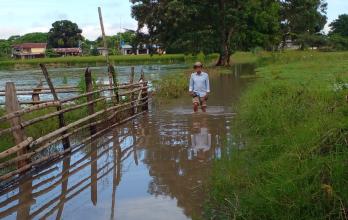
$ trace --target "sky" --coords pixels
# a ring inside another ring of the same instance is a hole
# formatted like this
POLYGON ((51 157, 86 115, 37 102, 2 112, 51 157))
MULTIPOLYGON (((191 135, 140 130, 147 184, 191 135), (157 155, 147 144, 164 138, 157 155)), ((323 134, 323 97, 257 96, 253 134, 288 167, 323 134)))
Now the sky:
MULTIPOLYGON (((131 16, 131 3, 127 0, 0 0, 0 39, 5 39, 13 35, 21 35, 32 32, 48 32, 53 22, 65 19, 70 20, 78 24, 83 31, 84 36, 91 40, 95 40, 100 34, 100 30, 97 7, 101 5, 103 13, 105 29, 107 35, 112 35, 125 29, 136 29, 137 23, 131 16)), ((337 18, 339 14, 348 13, 348 0, 327 0, 328 4, 328 12, 327 10, 328 21, 330 22, 337 18)), ((329 31, 328 24, 324 30, 329 31)))

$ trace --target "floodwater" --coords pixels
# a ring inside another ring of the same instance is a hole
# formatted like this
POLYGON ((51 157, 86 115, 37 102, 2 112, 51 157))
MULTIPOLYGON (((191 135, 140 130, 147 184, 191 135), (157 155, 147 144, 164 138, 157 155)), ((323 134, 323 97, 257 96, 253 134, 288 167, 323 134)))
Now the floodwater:
MULTIPOLYGON (((211 76, 212 93, 208 102, 208 113, 192 114, 190 97, 183 97, 168 104, 160 105, 153 102, 148 113, 113 130, 89 144, 81 146, 63 159, 27 175, 18 182, 1 190, 0 195, 0 219, 101 219, 115 219, 128 220, 132 219, 153 220, 189 219, 198 218, 202 215, 202 208, 206 194, 204 188, 209 178, 213 160, 220 157, 226 150, 227 144, 242 148, 243 144, 239 142, 238 134, 233 133, 230 126, 234 116, 233 107, 248 83, 247 79, 240 78, 244 68, 233 69, 233 74, 227 75, 211 76)), ((246 68, 245 74, 251 74, 252 69, 246 68)))

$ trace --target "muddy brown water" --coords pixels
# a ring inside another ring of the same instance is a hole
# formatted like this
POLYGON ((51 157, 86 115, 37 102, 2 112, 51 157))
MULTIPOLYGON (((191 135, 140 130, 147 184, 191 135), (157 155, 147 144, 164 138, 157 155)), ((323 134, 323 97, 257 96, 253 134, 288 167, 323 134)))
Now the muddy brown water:
POLYGON ((152 219, 189 219, 202 217, 202 208, 206 194, 204 187, 209 179, 213 161, 220 157, 227 145, 241 146, 230 127, 234 116, 233 107, 250 80, 240 78, 240 74, 251 74, 253 69, 249 67, 243 68, 238 67, 242 70, 234 69, 232 74, 228 75, 211 76, 212 93, 209 100, 207 113, 192 114, 190 97, 186 96, 164 105, 160 105, 153 102, 148 113, 113 130, 89 144, 80 148, 64 158, 27 175, 18 182, 1 189, 0 196, 0 219, 121 219, 152 219))

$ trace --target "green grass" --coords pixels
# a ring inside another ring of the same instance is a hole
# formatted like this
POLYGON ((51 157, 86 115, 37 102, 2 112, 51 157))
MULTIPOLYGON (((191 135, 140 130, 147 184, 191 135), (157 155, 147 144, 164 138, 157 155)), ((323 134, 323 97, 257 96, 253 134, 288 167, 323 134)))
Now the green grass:
POLYGON ((178 98, 183 95, 183 94, 188 93, 188 85, 189 75, 185 73, 182 72, 174 74, 170 74, 164 77, 159 81, 155 81, 154 83, 156 92, 155 91, 156 97, 164 99, 174 99, 178 98))
POLYGON ((347 86, 348 80, 348 53, 291 52, 267 55, 267 59, 262 59, 264 66, 257 69, 258 74, 263 78, 258 79, 246 92, 241 99, 238 110, 238 115, 233 125, 235 132, 241 132, 248 145, 242 150, 234 150, 231 155, 224 154, 221 160, 216 162, 209 190, 209 196, 206 206, 205 217, 216 219, 346 219, 348 207, 348 107, 344 97, 348 94, 347 86))
POLYGON ((246 63, 256 63, 260 57, 264 56, 268 56, 268 53, 263 53, 263 52, 256 54, 248 52, 236 52, 236 53, 232 55, 231 60, 232 63, 237 63, 241 64, 246 63))
MULTIPOLYGON (((14 59, 10 60, 0 61, 0 68, 11 68, 15 67, 17 68, 24 67, 28 67, 35 66, 41 63, 54 66, 70 66, 86 64, 93 65, 105 65, 106 61, 105 56, 97 56, 75 57, 71 56, 69 57, 47 58, 43 58, 20 60, 16 60, 14 59)), ((115 64, 134 64, 159 63, 169 63, 188 62, 192 62, 198 57, 196 56, 180 54, 168 54, 166 55, 152 55, 154 56, 146 55, 128 55, 130 56, 118 55, 110 56, 110 61, 115 64)), ((212 59, 217 59, 217 54, 212 54, 206 57, 212 59)))

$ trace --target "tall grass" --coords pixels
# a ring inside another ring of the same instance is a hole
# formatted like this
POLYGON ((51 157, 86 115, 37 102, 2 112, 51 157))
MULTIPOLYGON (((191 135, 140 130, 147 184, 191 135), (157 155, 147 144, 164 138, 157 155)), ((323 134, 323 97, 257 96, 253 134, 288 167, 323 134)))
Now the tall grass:
POLYGON ((232 154, 224 155, 222 159, 215 164, 213 177, 209 188, 210 192, 206 207, 206 217, 217 219, 347 219, 348 207, 348 147, 347 143, 348 129, 348 114, 347 105, 344 98, 348 91, 345 86, 348 81, 348 53, 335 53, 292 52, 273 55, 266 66, 258 69, 258 74, 265 78, 260 79, 242 96, 238 111, 238 115, 233 126, 236 132, 241 132, 247 141, 247 147, 242 150, 234 150, 232 154))
POLYGON ((164 77, 159 81, 155 81, 154 83, 156 92, 156 96, 160 98, 171 99, 179 98, 181 96, 185 93, 188 93, 188 88, 189 74, 188 74, 181 72, 182 73, 171 74, 164 77))

